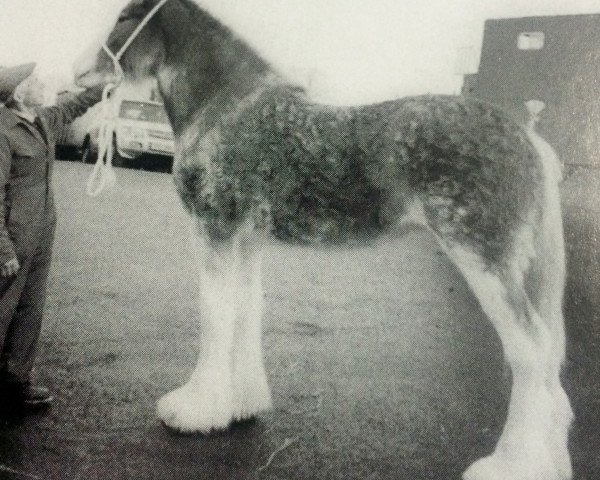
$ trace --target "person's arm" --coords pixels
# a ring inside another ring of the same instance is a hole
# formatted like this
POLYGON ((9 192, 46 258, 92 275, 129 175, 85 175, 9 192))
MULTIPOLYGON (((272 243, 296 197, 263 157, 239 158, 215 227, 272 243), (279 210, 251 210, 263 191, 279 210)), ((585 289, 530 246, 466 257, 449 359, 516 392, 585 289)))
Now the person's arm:
POLYGON ((4 274, 3 269, 6 265, 14 262, 17 258, 12 240, 10 238, 6 223, 6 188, 8 183, 12 158, 12 154, 8 140, 6 136, 0 132, 0 274, 4 274))
POLYGON ((50 132, 61 132, 64 127, 78 117, 82 115, 92 106, 99 102, 102 98, 103 85, 98 87, 89 88, 78 94, 70 94, 56 105, 42 109, 38 112, 44 116, 49 126, 50 132))

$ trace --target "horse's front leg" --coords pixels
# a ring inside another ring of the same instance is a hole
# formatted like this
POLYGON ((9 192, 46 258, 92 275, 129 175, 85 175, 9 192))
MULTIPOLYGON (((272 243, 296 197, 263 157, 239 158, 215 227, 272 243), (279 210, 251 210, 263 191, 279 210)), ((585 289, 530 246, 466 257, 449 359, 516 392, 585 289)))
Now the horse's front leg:
POLYGON ((266 232, 264 228, 254 228, 253 224, 248 224, 249 228, 242 229, 239 236, 240 270, 240 290, 238 315, 236 319, 233 354, 233 414, 235 420, 245 420, 255 417, 258 413, 272 408, 271 395, 266 375, 262 345, 262 322, 264 298, 262 283, 262 256, 266 232))
POLYGON ((225 241, 210 240, 199 219, 192 219, 193 241, 199 272, 199 310, 200 330, 199 354, 197 365, 186 384, 162 397, 157 404, 158 415, 167 426, 185 432, 208 432, 227 428, 234 418, 234 391, 233 387, 234 345, 234 336, 244 291, 242 276, 243 259, 241 254, 240 233, 225 241))

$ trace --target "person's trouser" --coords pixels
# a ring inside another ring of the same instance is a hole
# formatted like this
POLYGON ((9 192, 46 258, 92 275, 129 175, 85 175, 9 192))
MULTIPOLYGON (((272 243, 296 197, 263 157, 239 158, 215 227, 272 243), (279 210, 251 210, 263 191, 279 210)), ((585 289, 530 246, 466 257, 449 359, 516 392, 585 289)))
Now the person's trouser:
POLYGON ((41 233, 39 241, 31 256, 23 260, 21 268, 16 276, 8 279, 0 278, 0 374, 12 381, 28 382, 32 371, 42 323, 43 311, 46 298, 47 281, 51 262, 52 248, 55 229, 55 222, 53 218, 48 220, 41 233))

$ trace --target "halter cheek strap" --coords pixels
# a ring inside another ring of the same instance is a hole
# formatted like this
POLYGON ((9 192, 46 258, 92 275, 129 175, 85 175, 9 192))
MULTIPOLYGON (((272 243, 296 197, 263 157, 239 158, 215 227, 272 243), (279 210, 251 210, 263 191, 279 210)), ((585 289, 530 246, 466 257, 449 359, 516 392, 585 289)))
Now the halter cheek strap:
POLYGON ((112 60, 115 73, 120 81, 116 83, 110 83, 105 86, 102 97, 102 107, 103 113, 99 129, 98 144, 99 148, 97 160, 87 182, 86 191, 89 196, 97 196, 107 187, 113 186, 116 182, 116 177, 112 164, 112 160, 114 152, 113 138, 116 125, 116 115, 109 100, 110 95, 120 82, 124 75, 120 60, 127 49, 156 13, 169 0, 161 0, 151 9, 121 47, 116 54, 112 52, 105 42, 101 47, 112 60))

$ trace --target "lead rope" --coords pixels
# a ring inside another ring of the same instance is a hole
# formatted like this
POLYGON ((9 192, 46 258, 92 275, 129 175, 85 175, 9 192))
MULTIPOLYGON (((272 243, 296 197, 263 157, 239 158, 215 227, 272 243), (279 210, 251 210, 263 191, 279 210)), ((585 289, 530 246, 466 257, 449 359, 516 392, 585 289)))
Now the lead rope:
POLYGON ((141 31, 158 11, 168 0, 160 0, 148 13, 115 55, 106 44, 101 45, 103 49, 112 60, 115 73, 119 81, 115 83, 109 83, 104 88, 101 101, 103 114, 99 129, 98 144, 99 151, 96 162, 87 182, 86 189, 88 195, 94 197, 98 195, 107 187, 113 186, 116 182, 116 177, 112 163, 114 151, 114 136, 116 121, 116 117, 113 106, 110 100, 110 94, 116 89, 124 75, 120 62, 122 56, 141 31))
POLYGON ((110 93, 116 88, 117 84, 113 83, 109 83, 104 87, 102 97, 102 116, 99 127, 98 140, 98 153, 96 162, 87 182, 86 189, 86 193, 90 196, 94 197, 98 195, 107 187, 112 187, 116 182, 116 176, 112 165, 113 151, 113 137, 115 129, 115 117, 112 104, 109 99, 110 93))

